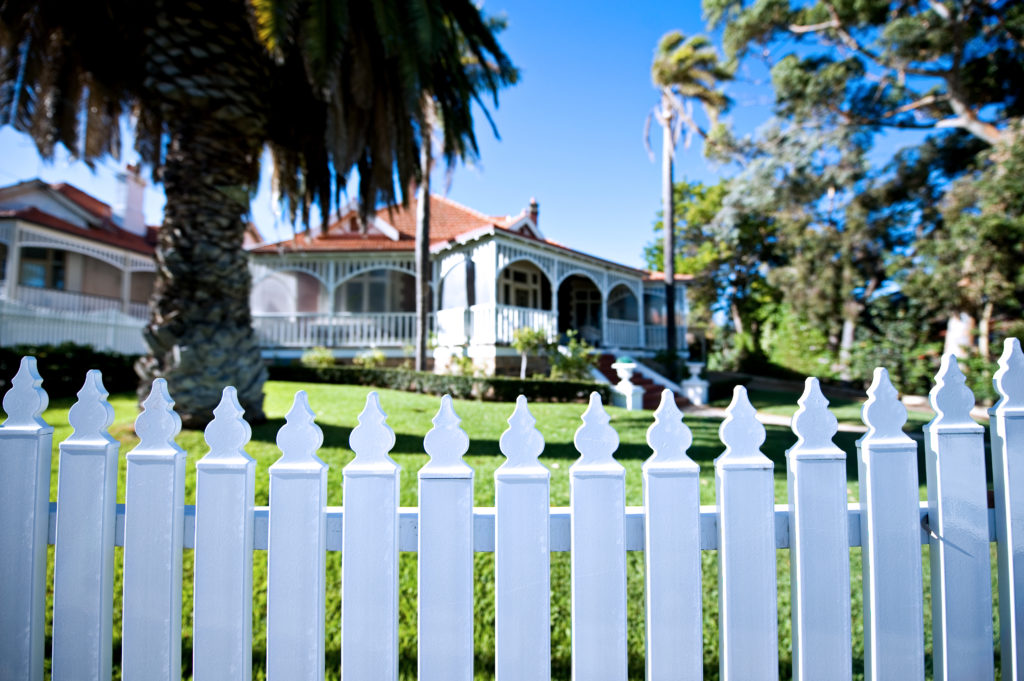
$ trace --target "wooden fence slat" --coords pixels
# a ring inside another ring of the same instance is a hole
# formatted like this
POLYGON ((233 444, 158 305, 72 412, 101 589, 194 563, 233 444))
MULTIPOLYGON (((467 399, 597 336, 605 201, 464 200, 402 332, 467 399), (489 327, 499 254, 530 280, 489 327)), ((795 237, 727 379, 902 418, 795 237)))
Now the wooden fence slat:
POLYGON ((154 379, 151 391, 135 424, 140 443, 126 455, 125 527, 123 579, 122 678, 126 681, 178 681, 181 677, 182 542, 184 522, 184 499, 185 451, 173 441, 181 427, 180 417, 173 410, 173 401, 168 393, 165 378, 154 379))
POLYGON ((453 408, 450 396, 442 397, 439 411, 432 421, 433 427, 424 438, 424 448, 430 458, 418 473, 420 514, 418 556, 418 677, 420 681, 472 681, 474 661, 473 580, 473 470, 461 459, 468 449, 469 438, 459 426, 460 420, 453 408))
POLYGON ((625 469, 612 456, 619 443, 618 433, 609 426, 610 418, 601 403, 599 394, 594 392, 573 440, 580 457, 570 468, 571 530, 572 673, 574 679, 593 681, 623 681, 627 678, 625 507, 625 469))
POLYGON ((252 435, 234 387, 226 387, 212 420, 205 430, 205 439, 211 450, 196 464, 196 490, 193 619, 193 673, 195 681, 250 681, 252 661, 252 588, 254 481, 256 462, 243 450, 252 435))
POLYGON ((395 434, 386 422, 386 415, 381 408, 377 391, 372 391, 367 397, 365 407, 358 417, 359 425, 350 433, 349 444, 356 457, 343 469, 342 596, 342 632, 341 665, 343 679, 398 680, 398 510, 400 494, 400 467, 387 455, 395 442, 395 434))
POLYGON ((112 665, 112 612, 118 457, 119 443, 107 432, 115 416, 98 370, 90 370, 67 417, 74 431, 60 446, 54 580, 52 677, 56 680, 110 680, 112 665))
POLYGON ((846 477, 846 455, 832 440, 838 428, 837 419, 828 409, 828 401, 821 392, 817 379, 808 377, 791 426, 799 440, 787 452, 787 464, 790 538, 793 681, 848 681, 852 675, 850 585, 846 477))
POLYGON ((544 450, 544 440, 528 407, 526 397, 518 396, 514 412, 508 419, 509 428, 501 435, 499 443, 506 460, 495 472, 495 581, 496 681, 544 681, 550 678, 550 573, 549 470, 536 459, 544 450))
POLYGON ((720 674, 723 681, 753 681, 778 679, 775 534, 773 464, 759 449, 766 436, 743 386, 737 386, 718 434, 726 449, 714 462, 716 474, 716 494, 719 516, 718 530, 720 674))
POLYGON ((1004 681, 1024 681, 1024 358, 1018 338, 1005 339, 998 370, 993 380, 1000 399, 990 411, 991 419, 990 431, 995 505, 999 586, 999 605, 1001 668, 1004 681))
POLYGON ((876 368, 861 415, 868 431, 857 442, 860 492, 864 606, 865 677, 867 681, 916 681, 924 678, 923 597, 920 539, 919 484, 917 469, 917 443, 903 432, 906 411, 884 368, 876 368))
POLYGON ((686 453, 692 442, 692 435, 676 405, 674 393, 664 389, 660 405, 654 413, 655 421, 647 430, 647 441, 654 453, 643 465, 645 525, 647 678, 654 680, 700 681, 703 677, 703 656, 700 530, 700 510, 699 467, 686 453))
POLYGON ((267 610, 267 681, 322 681, 325 674, 325 618, 327 465, 315 455, 323 441, 322 430, 315 424, 305 391, 298 391, 277 437, 277 445, 283 455, 270 467, 270 509, 268 547, 267 610))
POLYGON ((0 520, 0 580, 0 681, 43 681, 44 660, 47 553, 51 467, 52 428, 41 417, 49 402, 33 357, 24 357, 2 402, 8 419, 0 427, 0 520))

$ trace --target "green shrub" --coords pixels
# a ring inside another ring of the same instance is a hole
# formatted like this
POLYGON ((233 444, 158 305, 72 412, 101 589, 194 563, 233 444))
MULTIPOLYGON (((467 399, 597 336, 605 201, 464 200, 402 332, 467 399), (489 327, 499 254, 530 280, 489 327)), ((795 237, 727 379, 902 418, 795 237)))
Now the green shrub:
POLYGON ((311 367, 328 367, 335 365, 335 359, 333 353, 327 348, 323 346, 316 346, 304 352, 301 356, 299 361, 302 366, 311 367))
POLYGON ((563 349, 555 349, 551 354, 551 370, 550 375, 552 379, 565 379, 575 381, 586 380, 590 379, 590 369, 596 366, 596 357, 593 353, 594 348, 584 340, 579 338, 576 330, 567 331, 568 342, 563 349))
POLYGON ((386 359, 384 353, 380 350, 376 348, 371 348, 361 352, 353 359, 353 364, 360 367, 368 369, 374 369, 383 366, 386 359))
POLYGON ((17 372, 22 356, 34 356, 37 361, 37 368, 43 380, 42 386, 50 398, 72 397, 82 388, 87 370, 96 369, 101 372, 104 387, 111 393, 136 391, 139 379, 133 368, 138 356, 98 351, 90 347, 71 343, 65 343, 58 345, 23 345, 0 348, 0 391, 6 392, 10 381, 17 372))

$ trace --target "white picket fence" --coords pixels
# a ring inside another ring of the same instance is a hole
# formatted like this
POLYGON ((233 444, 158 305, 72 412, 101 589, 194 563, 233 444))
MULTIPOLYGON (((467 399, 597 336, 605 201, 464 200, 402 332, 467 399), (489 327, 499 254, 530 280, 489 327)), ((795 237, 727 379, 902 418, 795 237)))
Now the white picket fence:
POLYGON ((254 461, 244 451, 251 432, 230 386, 205 433, 211 451, 197 463, 196 505, 184 506, 185 454, 174 442, 181 425, 163 381, 157 380, 135 425, 141 442, 127 456, 125 505, 116 505, 117 444, 107 431, 114 417, 98 372, 90 372, 68 419, 75 432, 59 446, 57 503, 49 504, 52 428, 40 418, 48 403, 32 358, 25 358, 3 403, 8 416, 0 435, 0 681, 37 681, 44 677, 47 542, 54 543, 52 679, 110 679, 114 545, 124 545, 122 679, 176 681, 181 675, 182 548, 194 548, 193 673, 197 681, 251 679, 253 550, 265 550, 268 563, 266 669, 270 681, 324 679, 326 551, 342 551, 341 674, 348 681, 398 678, 399 551, 418 551, 418 677, 426 681, 470 681, 474 662, 473 551, 495 551, 496 674, 499 681, 550 679, 550 551, 571 551, 573 677, 581 681, 624 680, 627 676, 626 551, 645 550, 647 679, 702 679, 701 550, 718 551, 720 678, 729 681, 778 679, 776 548, 791 549, 793 678, 813 681, 851 678, 850 546, 863 546, 864 631, 866 679, 910 681, 925 678, 921 545, 930 543, 935 680, 994 679, 990 541, 997 540, 1002 679, 1024 679, 1024 356, 1017 340, 1007 342, 994 382, 1002 398, 990 413, 995 509, 988 510, 983 429, 968 415, 974 401, 954 358, 944 359, 931 400, 937 416, 925 429, 928 503, 919 503, 916 443, 901 430, 907 415, 884 369, 877 369, 862 413, 868 432, 858 441, 860 504, 848 504, 845 454, 831 442, 838 425, 814 379, 809 379, 792 424, 798 440, 788 452, 789 507, 773 505, 773 464, 759 449, 766 436, 742 388, 738 388, 719 433, 726 450, 715 460, 716 507, 699 506, 699 468, 686 454, 693 438, 668 394, 647 434, 654 455, 643 465, 644 507, 625 507, 625 470, 613 457, 619 438, 595 394, 574 439, 581 456, 570 469, 571 508, 549 508, 549 470, 538 461, 545 442, 521 396, 499 445, 507 460, 495 473, 495 508, 473 508, 474 471, 462 460, 470 442, 446 396, 423 443, 430 460, 419 473, 419 508, 399 508, 399 466, 387 455, 396 440, 373 392, 349 440, 356 458, 342 470, 344 508, 326 507, 328 468, 316 455, 323 436, 301 391, 276 439, 282 455, 270 468, 270 506, 254 507, 254 461))

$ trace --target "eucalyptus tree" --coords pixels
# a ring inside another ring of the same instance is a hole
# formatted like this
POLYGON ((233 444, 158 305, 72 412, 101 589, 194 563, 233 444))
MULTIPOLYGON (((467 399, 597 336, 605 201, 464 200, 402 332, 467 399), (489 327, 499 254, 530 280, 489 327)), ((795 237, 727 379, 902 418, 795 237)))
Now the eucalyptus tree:
MULTIPOLYGON (((694 132, 706 140, 710 132, 699 124, 694 116, 693 103, 698 101, 704 109, 710 126, 716 125, 719 114, 728 107, 730 100, 719 87, 721 83, 732 79, 732 71, 720 62, 717 52, 706 36, 698 35, 687 38, 679 31, 671 31, 661 38, 655 51, 651 72, 654 86, 659 90, 660 100, 652 114, 662 129, 662 199, 664 225, 674 225, 673 166, 675 151, 681 136, 685 137, 687 146, 694 132)), ((666 367, 670 375, 676 375, 677 327, 675 305, 674 228, 664 229, 664 253, 663 270, 665 278, 666 316, 666 367)), ((647 120, 648 136, 651 117, 647 120)))
POLYGON ((481 63, 510 64, 479 9, 469 0, 403 0, 364 2, 341 0, 210 0, 198 2, 107 0, 4 0, 0 5, 0 113, 18 129, 31 135, 44 158, 61 145, 87 162, 121 152, 119 121, 129 114, 134 122, 134 147, 164 188, 168 200, 157 244, 157 277, 145 337, 151 352, 136 365, 144 385, 157 376, 166 377, 186 425, 206 423, 224 385, 234 384, 249 417, 262 418, 262 386, 266 376, 249 313, 250 277, 241 244, 250 198, 257 185, 263 148, 270 147, 277 191, 291 217, 307 224, 314 206, 326 217, 353 169, 359 173, 358 199, 367 214, 379 204, 408 199, 407 190, 421 178, 420 151, 424 134, 423 93, 430 93, 445 123, 443 153, 457 156, 476 151, 471 104, 487 92, 496 96, 500 80, 490 72, 479 76, 463 62, 467 52, 481 63))

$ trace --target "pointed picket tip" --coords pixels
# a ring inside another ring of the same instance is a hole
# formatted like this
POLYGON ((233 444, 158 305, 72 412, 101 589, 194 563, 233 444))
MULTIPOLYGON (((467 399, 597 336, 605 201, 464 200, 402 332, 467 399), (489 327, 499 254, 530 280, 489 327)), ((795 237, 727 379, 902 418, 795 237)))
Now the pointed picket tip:
POLYGON ((756 410, 750 402, 745 387, 737 384, 734 389, 733 398, 726 411, 726 417, 719 429, 719 438, 725 446, 724 452, 715 459, 715 466, 758 467, 772 467, 771 461, 759 450, 766 438, 766 430, 757 418, 756 410))
POLYGON ((181 429, 181 421, 179 416, 173 409, 174 402, 168 391, 167 382, 164 378, 158 378, 153 381, 150 393, 142 404, 143 410, 137 418, 135 424, 135 431, 141 442, 131 451, 136 452, 163 452, 170 450, 177 452, 183 451, 174 441, 181 429))
POLYGON ((387 416, 380 405, 379 396, 376 391, 371 391, 367 396, 364 407, 357 418, 358 424, 351 432, 349 438, 349 447, 355 452, 355 457, 350 465, 377 464, 383 463, 393 467, 398 465, 387 455, 397 440, 391 427, 386 422, 387 416))
POLYGON ((36 357, 23 356, 18 370, 11 382, 11 387, 3 397, 3 405, 7 418, 2 426, 6 428, 22 428, 31 429, 50 428, 42 418, 42 414, 48 406, 48 394, 41 388, 42 378, 38 372, 36 357))
POLYGON ((529 409, 525 396, 521 395, 517 397, 514 410, 507 420, 509 426, 501 435, 499 441, 499 447, 502 453, 507 459, 498 470, 499 475, 505 468, 520 468, 535 467, 546 470, 546 468, 538 462, 538 458, 543 451, 545 444, 543 436, 535 426, 536 421, 529 409))
POLYGON ((792 420, 792 429, 798 440, 786 455, 795 454, 813 453, 817 455, 828 454, 842 454, 842 450, 834 444, 833 439, 838 430, 838 420, 828 408, 829 402, 821 390, 818 379, 810 377, 805 380, 805 389, 798 401, 799 407, 792 420))
POLYGON ((461 459, 468 450, 469 442, 468 436, 460 426, 461 420, 456 413, 450 395, 443 395, 439 408, 432 420, 433 427, 424 438, 424 449, 430 458, 421 470, 421 478, 424 471, 429 475, 460 477, 465 477, 472 474, 472 469, 461 459))
POLYGON ((599 465, 614 463, 616 467, 622 468, 611 456, 619 444, 619 437, 616 431, 609 425, 610 419, 602 403, 600 395, 596 390, 590 396, 588 407, 581 416, 582 424, 574 434, 574 444, 581 457, 573 466, 594 464, 599 465))
POLYGON ((666 389, 662 391, 660 404, 654 413, 654 422, 646 431, 646 441, 654 453, 644 464, 645 469, 650 465, 689 464, 696 466, 686 453, 693 441, 692 433, 683 420, 683 415, 676 404, 675 395, 671 390, 666 389))
POLYGON ((890 380, 887 370, 878 366, 873 372, 873 380, 867 391, 868 398, 862 409, 862 419, 868 430, 858 443, 875 443, 904 444, 915 442, 902 431, 907 419, 907 412, 890 380))
POLYGON ((77 400, 68 413, 68 421, 74 431, 67 441, 100 441, 108 443, 115 440, 107 431, 114 419, 114 410, 107 400, 108 393, 103 384, 101 372, 97 370, 88 370, 82 387, 77 394, 77 400))
POLYGON ((244 450, 251 437, 251 428, 244 418, 244 410, 238 401, 236 389, 232 386, 223 388, 221 401, 213 411, 214 417, 204 430, 204 438, 211 451, 201 460, 206 461, 245 459, 247 462, 252 460, 244 450))
POLYGON ((966 378, 959 367, 957 359, 951 352, 942 357, 939 371, 936 376, 934 385, 929 394, 929 401, 937 416, 927 425, 931 428, 949 428, 978 430, 982 429, 973 419, 970 414, 975 405, 974 394, 966 384, 966 378))
POLYGON ((316 454, 323 442, 323 432, 315 422, 315 414, 310 407, 305 390, 299 390, 295 394, 292 406, 285 417, 285 424, 279 429, 276 439, 277 445, 283 455, 270 467, 293 466, 303 468, 311 466, 316 469, 325 468, 326 464, 319 459, 316 454))
POLYGON ((1020 341, 1016 338, 1007 338, 1004 342, 1004 349, 998 361, 998 369, 993 378, 995 388, 1000 397, 999 401, 995 404, 992 411, 996 414, 1006 414, 1011 413, 1024 414, 1024 354, 1021 349, 1020 341))

